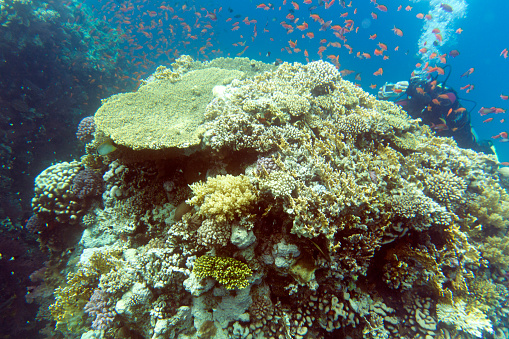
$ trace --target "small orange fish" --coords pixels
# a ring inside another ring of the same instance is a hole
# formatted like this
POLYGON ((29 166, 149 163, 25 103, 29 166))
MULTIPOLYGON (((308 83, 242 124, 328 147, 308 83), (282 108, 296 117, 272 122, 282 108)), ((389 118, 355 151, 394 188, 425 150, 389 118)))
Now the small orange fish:
POLYGON ((373 75, 377 76, 381 75, 379 76, 383 75, 383 70, 384 69, 380 68, 375 72, 374 71, 373 75))
POLYGON ((474 72, 474 68, 471 68, 468 70, 459 77, 464 77, 464 76, 468 77, 470 75, 474 72))
POLYGON ((415 16, 419 19, 423 19, 424 18, 424 14, 423 13, 419 13, 415 16))
POLYGON ((369 87, 373 89, 374 89, 378 86, 375 84, 371 84, 369 87))
POLYGON ((463 32, 463 29, 459 28, 455 31, 455 33, 460 34, 463 32))
POLYGON ((397 36, 402 37, 403 35, 403 34, 402 30, 397 28, 394 25, 394 28, 392 30, 397 36))
POLYGON ((436 105, 440 105, 440 101, 439 100, 435 98, 435 99, 432 100, 432 103, 436 105))
POLYGON ((377 35, 378 34, 372 34, 374 35, 370 35, 369 39, 372 40, 376 39, 377 35))
POLYGON ((411 11, 413 7, 412 7, 408 5, 409 6, 405 7, 406 12, 407 11, 411 11))
POLYGON ((454 111, 452 110, 454 109, 450 108, 446 116, 447 117, 454 111))
POLYGON ((507 95, 505 95, 501 94, 500 97, 502 100, 508 100, 509 96, 507 95))
POLYGON ((491 118, 489 118, 483 121, 483 123, 491 122, 493 120, 492 116, 491 118))

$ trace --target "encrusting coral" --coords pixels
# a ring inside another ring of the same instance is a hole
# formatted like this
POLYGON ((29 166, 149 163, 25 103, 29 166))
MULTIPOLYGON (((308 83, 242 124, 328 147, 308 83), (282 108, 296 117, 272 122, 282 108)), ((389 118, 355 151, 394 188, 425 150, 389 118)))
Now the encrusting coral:
MULTIPOLYGON (((100 172, 106 185, 101 202, 91 210, 76 210, 76 221, 87 227, 76 251, 83 254, 77 268, 69 261, 65 281, 56 291, 50 314, 57 323, 56 332, 93 335, 93 300, 106 305, 105 316, 94 325, 112 336, 129 331, 145 338, 303 338, 429 338, 509 336, 508 280, 509 196, 499 183, 498 163, 495 157, 457 147, 453 139, 437 137, 429 127, 421 125, 394 103, 379 100, 343 78, 335 66, 320 60, 305 65, 284 63, 276 67, 245 59, 218 59, 204 64, 183 56, 171 68, 159 68, 152 77, 147 78, 137 94, 119 95, 105 101, 95 116, 97 127, 93 146, 108 136, 120 144, 118 152, 94 158, 94 170, 100 172), (143 108, 174 105, 149 94, 151 89, 178 90, 188 103, 198 100, 190 128, 177 135, 171 122, 153 113, 142 117, 143 108), (122 129, 120 117, 108 116, 117 107, 138 106, 136 130, 122 129), (215 67, 221 75, 193 89, 192 83, 215 67)), ((42 221, 29 223, 38 230, 59 216, 49 208, 49 194, 64 196, 67 192, 55 190, 53 174, 61 172, 57 165, 40 174, 33 210, 42 221)), ((67 164, 67 176, 75 176, 82 164, 67 164)), ((74 207, 56 206, 61 210, 74 207)))

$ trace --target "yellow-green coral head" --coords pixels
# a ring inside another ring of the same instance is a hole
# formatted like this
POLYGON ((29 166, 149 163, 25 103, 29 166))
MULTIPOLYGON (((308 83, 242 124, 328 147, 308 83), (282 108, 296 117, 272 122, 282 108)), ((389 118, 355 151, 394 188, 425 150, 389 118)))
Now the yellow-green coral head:
POLYGON ((244 288, 249 285, 247 278, 252 275, 252 270, 244 263, 229 257, 221 257, 204 255, 196 259, 194 263, 194 267, 193 271, 197 277, 201 278, 212 277, 220 283, 224 285, 226 289, 244 288))

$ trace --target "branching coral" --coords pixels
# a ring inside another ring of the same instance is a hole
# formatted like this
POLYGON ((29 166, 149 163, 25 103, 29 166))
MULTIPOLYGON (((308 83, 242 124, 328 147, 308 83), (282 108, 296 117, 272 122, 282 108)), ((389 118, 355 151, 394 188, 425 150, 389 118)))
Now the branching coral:
POLYGON ((209 218, 213 218, 219 222, 226 222, 250 213, 253 206, 256 202, 258 197, 257 192, 255 188, 248 177, 243 175, 238 176, 226 175, 219 175, 213 178, 208 178, 205 183, 201 182, 195 183, 190 186, 195 196, 188 200, 187 203, 199 206, 199 215, 209 218))
POLYGON ((437 316, 439 321, 452 325, 458 330, 462 331, 467 334, 480 338, 482 337, 484 332, 493 333, 493 328, 491 322, 482 311, 472 306, 468 305, 462 300, 456 300, 453 305, 439 303, 437 306, 437 316))
POLYGON ((200 278, 212 277, 228 289, 243 288, 247 287, 249 284, 247 279, 252 273, 251 269, 245 264, 232 258, 227 257, 205 256, 195 259, 193 273, 200 278))

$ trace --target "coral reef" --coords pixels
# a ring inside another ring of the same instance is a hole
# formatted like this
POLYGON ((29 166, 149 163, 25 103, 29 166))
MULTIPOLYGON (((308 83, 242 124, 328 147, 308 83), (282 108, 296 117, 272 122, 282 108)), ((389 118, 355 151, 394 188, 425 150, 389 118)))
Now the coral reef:
MULTIPOLYGON (((62 259, 67 268, 65 281, 56 290, 50 316, 57 322, 56 332, 92 335, 94 330, 103 329, 105 336, 158 338, 424 338, 508 337, 508 256, 509 196, 501 186, 497 162, 494 157, 457 147, 452 139, 438 137, 394 104, 378 100, 342 78, 334 66, 321 60, 306 65, 282 63, 278 68, 253 62, 254 68, 265 72, 252 72, 246 60, 220 59, 202 64, 184 56, 169 68, 159 68, 136 92, 107 99, 95 116, 98 127, 92 146, 110 138, 118 145, 118 151, 97 158, 95 169, 105 183, 101 203, 78 213, 81 224, 86 226, 74 257, 62 259), (180 101, 169 99, 178 94, 189 100, 174 117, 186 113, 193 122, 189 129, 157 113, 153 108, 173 110, 180 101), (142 104, 137 112, 136 129, 121 129, 122 111, 127 103, 142 104), (210 82, 195 83, 211 71, 218 73, 210 82), (164 98, 153 93, 160 89, 173 94, 164 98)), ((83 166, 66 164, 48 168, 37 182, 35 207, 67 193, 53 189, 60 179, 70 184, 83 166), (69 167, 64 177, 59 166, 69 167)), ((42 207, 33 209, 44 223, 59 215, 44 213, 42 207)), ((34 230, 42 227, 34 220, 34 230)))

